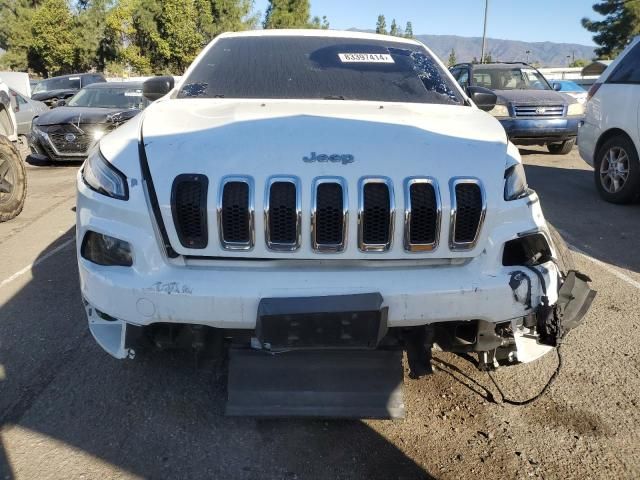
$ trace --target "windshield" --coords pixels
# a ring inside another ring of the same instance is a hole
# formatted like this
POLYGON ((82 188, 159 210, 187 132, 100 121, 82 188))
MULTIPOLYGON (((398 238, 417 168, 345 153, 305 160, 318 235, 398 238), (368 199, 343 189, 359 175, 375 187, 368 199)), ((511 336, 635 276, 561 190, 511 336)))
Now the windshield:
POLYGON ((551 90, 550 86, 544 77, 539 72, 532 68, 520 67, 513 67, 511 68, 478 68, 473 70, 474 84, 480 86, 496 90, 525 90, 529 89, 540 90, 551 90))
POLYGON ((118 87, 108 88, 110 87, 96 88, 87 87, 81 90, 68 101, 67 105, 73 107, 115 108, 126 109, 142 109, 146 107, 149 102, 142 94, 142 86, 126 88, 118 87))
POLYGON ((375 40, 336 38, 276 36, 228 38, 218 40, 191 72, 178 93, 178 97, 288 99, 319 99, 456 104, 464 104, 463 98, 442 69, 421 46, 406 43, 375 40))
POLYGON ((34 88, 32 92, 33 94, 45 92, 53 90, 80 89, 80 76, 74 77, 54 78, 46 80, 40 81, 34 88))

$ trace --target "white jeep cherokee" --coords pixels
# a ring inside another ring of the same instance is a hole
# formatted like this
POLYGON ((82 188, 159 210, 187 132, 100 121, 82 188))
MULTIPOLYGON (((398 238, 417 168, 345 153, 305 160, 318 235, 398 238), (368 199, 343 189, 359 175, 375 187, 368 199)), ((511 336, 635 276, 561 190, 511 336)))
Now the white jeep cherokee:
MULTIPOLYGON (((267 355, 289 351, 297 372, 304 375, 337 351, 343 368, 363 352, 407 351, 411 371, 418 376, 428 371, 432 344, 451 352, 478 352, 481 368, 535 359, 553 348, 565 332, 579 322, 594 297, 583 276, 562 267, 562 257, 545 222, 537 195, 527 185, 518 150, 510 144, 500 123, 475 105, 490 110, 496 96, 479 86, 463 92, 437 57, 418 41, 355 32, 281 30, 221 34, 203 50, 174 89, 170 76, 147 81, 144 94, 156 101, 147 110, 101 140, 77 176, 77 241, 81 288, 93 337, 107 352, 118 358, 131 358, 142 345, 221 345, 211 339, 225 339, 245 354, 286 363, 287 355, 267 355)), ((242 369, 253 365, 241 355, 242 369)), ((269 374, 263 368, 253 382, 269 374)), ((257 413, 254 408, 230 410, 257 413)), ((328 415, 336 410, 313 410, 328 415)))

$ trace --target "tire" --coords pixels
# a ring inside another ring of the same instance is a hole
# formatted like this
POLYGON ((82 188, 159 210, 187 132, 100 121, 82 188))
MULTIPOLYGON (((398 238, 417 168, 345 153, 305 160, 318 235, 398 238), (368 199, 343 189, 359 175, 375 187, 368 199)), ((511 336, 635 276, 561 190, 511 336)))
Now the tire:
POLYGON ((561 234, 550 224, 548 224, 549 233, 553 244, 553 248, 555 251, 555 257, 557 261, 557 265, 562 273, 563 277, 565 277, 568 271, 575 269, 575 262, 572 254, 561 234))
POLYGON ((25 167, 15 146, 5 136, 0 136, 0 222, 7 221, 15 217, 22 211, 25 200, 27 188, 27 181, 25 167))
POLYGON ((574 139, 567 140, 563 142, 559 143, 547 144, 547 148, 550 153, 556 155, 565 155, 571 152, 575 144, 576 140, 574 139))
POLYGON ((594 178, 597 191, 605 201, 616 204, 627 204, 636 201, 640 196, 640 161, 634 145, 630 139, 623 135, 618 135, 607 140, 597 151, 594 164, 594 178))

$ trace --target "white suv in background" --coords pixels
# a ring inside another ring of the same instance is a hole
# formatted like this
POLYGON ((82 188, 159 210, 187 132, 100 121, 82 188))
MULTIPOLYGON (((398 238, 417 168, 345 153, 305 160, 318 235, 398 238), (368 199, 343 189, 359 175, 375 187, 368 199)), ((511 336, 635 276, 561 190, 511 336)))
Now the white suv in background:
POLYGON ((640 144, 640 36, 633 41, 605 71, 589 91, 585 121, 578 134, 578 144, 581 157, 595 169, 594 174, 596 187, 601 196, 607 201, 622 204, 632 202, 640 198, 640 164, 639 160, 640 144))

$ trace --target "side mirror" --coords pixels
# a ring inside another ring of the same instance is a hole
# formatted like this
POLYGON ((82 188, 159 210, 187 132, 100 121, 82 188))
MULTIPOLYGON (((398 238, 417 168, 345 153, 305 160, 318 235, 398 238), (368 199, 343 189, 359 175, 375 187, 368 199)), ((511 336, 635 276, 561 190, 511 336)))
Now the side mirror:
POLYGON ((147 80, 143 83, 143 96, 149 100, 154 101, 162 97, 171 91, 174 87, 175 82, 173 76, 161 76, 157 77, 154 77, 147 80))
POLYGON ((61 107, 66 105, 67 101, 63 99, 56 101, 56 107, 61 107))
POLYGON ((554 82, 552 85, 553 89, 556 91, 561 91, 561 87, 562 88, 560 83, 554 82))
POLYGON ((497 95, 491 90, 487 88, 478 86, 469 86, 466 88, 467 94, 480 109, 484 111, 488 111, 492 110, 495 106, 497 101, 497 95))

